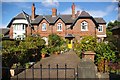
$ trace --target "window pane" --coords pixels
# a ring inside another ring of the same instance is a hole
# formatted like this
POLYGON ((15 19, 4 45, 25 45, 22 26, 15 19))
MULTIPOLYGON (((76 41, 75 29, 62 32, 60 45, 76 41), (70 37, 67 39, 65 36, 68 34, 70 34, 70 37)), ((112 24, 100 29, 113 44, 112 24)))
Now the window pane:
POLYGON ((25 25, 23 23, 22 30, 26 29, 25 28, 25 25))
POLYGON ((62 25, 63 24, 59 23, 57 25, 57 30, 60 31, 62 30, 62 25))
POLYGON ((98 28, 98 31, 103 31, 101 24, 98 28))
POLYGON ((43 23, 42 26, 42 31, 46 31, 46 23, 43 23))
POLYGON ((87 26, 88 28, 88 23, 85 21, 84 20, 81 24, 81 29, 82 31, 86 31, 88 29, 87 26))

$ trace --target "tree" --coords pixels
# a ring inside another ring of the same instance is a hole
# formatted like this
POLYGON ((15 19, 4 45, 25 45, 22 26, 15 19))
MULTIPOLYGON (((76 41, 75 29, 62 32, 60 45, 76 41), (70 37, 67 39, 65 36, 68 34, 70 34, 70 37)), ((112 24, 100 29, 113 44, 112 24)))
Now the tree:
POLYGON ((40 38, 40 37, 32 37, 32 36, 28 36, 28 37, 26 37, 25 41, 20 41, 18 48, 21 50, 21 55, 19 56, 19 60, 22 62, 23 60, 24 62, 26 61, 26 62, 31 60, 29 60, 30 59, 30 57, 37 58, 35 56, 40 56, 40 50, 41 50, 41 48, 44 46, 45 42, 43 39, 40 38), (22 55, 22 54, 24 54, 22 55), (34 56, 34 57, 33 56, 34 56), (24 59, 25 59, 25 60, 24 59))
POLYGON ((65 42, 61 37, 55 34, 51 34, 50 36, 49 34, 48 40, 48 44, 49 48, 48 46, 50 52, 53 53, 54 52, 56 47, 59 47, 59 49, 61 45, 62 46, 65 42))
POLYGON ((98 42, 95 40, 97 39, 92 36, 87 36, 83 37, 81 41, 80 42, 79 44, 76 40, 75 45, 75 49, 74 49, 78 55, 79 56, 81 57, 81 53, 85 51, 94 51, 94 50, 96 46, 96 42, 98 42))
POLYGON ((113 22, 109 22, 107 26, 107 29, 110 31, 112 28, 120 25, 120 22, 116 20, 113 22))
POLYGON ((108 66, 109 61, 115 61, 116 57, 115 58, 115 53, 108 44, 107 44, 103 42, 99 43, 97 43, 97 45, 95 49, 96 55, 95 61, 97 62, 95 62, 98 66, 99 71, 103 71, 102 72, 106 70, 108 70, 108 66), (105 67, 106 65, 107 67, 105 67))
POLYGON ((2 56, 3 66, 8 66, 8 67, 12 66, 13 63, 16 62, 15 58, 15 54, 18 50, 18 48, 16 44, 18 43, 15 41, 11 41, 5 40, 3 41, 2 42, 2 56))
POLYGON ((52 35, 49 35, 49 40, 48 38, 49 46, 54 47, 60 45, 61 43, 60 44, 61 39, 58 35, 54 34, 50 34, 52 35))
POLYGON ((87 36, 83 38, 80 43, 82 47, 83 50, 86 51, 94 51, 95 45, 96 47, 96 39, 94 37, 90 36, 87 36))
POLYGON ((22 65, 23 65, 27 62, 29 62, 31 58, 30 58, 33 54, 38 55, 40 55, 40 51, 43 46, 44 46, 45 42, 44 40, 39 37, 32 37, 28 36, 30 37, 26 37, 26 39, 22 41, 18 40, 11 41, 7 40, 2 41, 2 48, 3 46, 2 51, 2 59, 4 64, 2 65, 5 66, 11 67, 12 65, 12 64, 20 62, 21 64, 22 65))

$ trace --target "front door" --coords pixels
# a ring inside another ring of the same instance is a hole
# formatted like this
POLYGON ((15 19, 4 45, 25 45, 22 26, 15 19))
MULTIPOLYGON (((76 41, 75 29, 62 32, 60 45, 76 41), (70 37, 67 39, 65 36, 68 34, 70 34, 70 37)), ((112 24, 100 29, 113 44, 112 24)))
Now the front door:
POLYGON ((73 41, 74 40, 69 40, 68 47, 70 49, 72 49, 73 41))

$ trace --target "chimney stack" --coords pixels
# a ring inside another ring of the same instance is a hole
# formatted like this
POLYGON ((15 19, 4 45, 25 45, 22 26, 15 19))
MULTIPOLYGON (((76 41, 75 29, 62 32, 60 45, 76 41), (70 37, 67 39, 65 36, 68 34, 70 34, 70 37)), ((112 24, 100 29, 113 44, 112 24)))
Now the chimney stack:
POLYGON ((72 9, 72 18, 75 18, 75 4, 73 3, 71 7, 72 9))
POLYGON ((33 2, 32 7, 32 12, 31 19, 34 20, 35 18, 35 6, 33 2))
POLYGON ((76 16, 78 17, 80 15, 80 11, 77 11, 76 16))
POLYGON ((56 8, 52 8, 52 17, 56 17, 57 15, 57 9, 56 8))

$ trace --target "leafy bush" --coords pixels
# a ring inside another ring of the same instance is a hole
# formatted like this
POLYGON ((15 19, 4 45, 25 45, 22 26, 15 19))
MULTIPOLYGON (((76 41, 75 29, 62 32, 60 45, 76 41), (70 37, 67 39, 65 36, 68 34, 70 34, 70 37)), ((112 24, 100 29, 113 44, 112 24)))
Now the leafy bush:
POLYGON ((95 38, 91 36, 85 36, 85 38, 84 36, 80 42, 76 41, 75 44, 74 48, 75 47, 74 49, 78 55, 79 56, 81 57, 81 53, 87 51, 94 51, 96 46, 96 42, 97 42, 95 38))
POLYGON ((54 53, 58 48, 60 51, 60 48, 65 42, 61 37, 55 34, 51 34, 50 36, 49 34, 48 41, 48 45, 49 51, 51 54, 54 53))
POLYGON ((15 41, 14 39, 14 41, 4 40, 2 43, 3 48, 2 49, 2 54, 3 66, 11 67, 14 63, 16 63, 20 62, 21 65, 24 65, 25 63, 30 61, 31 57, 35 58, 36 56, 33 57, 33 55, 40 55, 40 51, 43 46, 44 48, 45 41, 39 37, 34 37, 28 36, 24 41, 20 41, 19 39, 19 41, 15 41))

